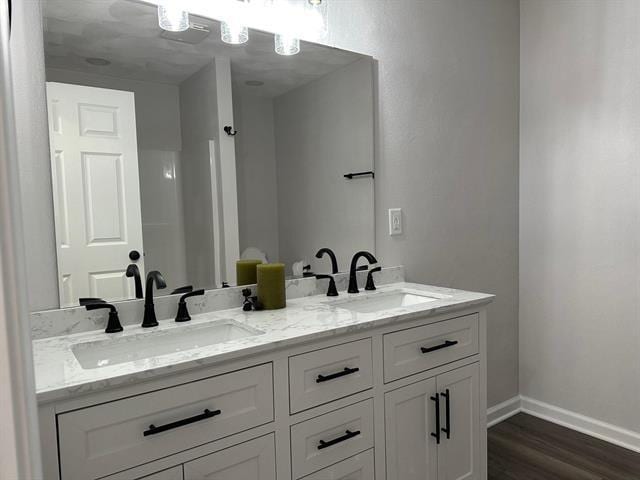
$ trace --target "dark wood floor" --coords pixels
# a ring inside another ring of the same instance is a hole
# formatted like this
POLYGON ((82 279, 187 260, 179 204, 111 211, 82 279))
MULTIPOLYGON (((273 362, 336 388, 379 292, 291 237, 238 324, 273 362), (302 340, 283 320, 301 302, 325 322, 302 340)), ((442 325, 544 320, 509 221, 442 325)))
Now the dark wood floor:
POLYGON ((489 480, 640 480, 640 454, 622 448, 525 414, 519 414, 489 429, 488 442, 489 472, 489 480))

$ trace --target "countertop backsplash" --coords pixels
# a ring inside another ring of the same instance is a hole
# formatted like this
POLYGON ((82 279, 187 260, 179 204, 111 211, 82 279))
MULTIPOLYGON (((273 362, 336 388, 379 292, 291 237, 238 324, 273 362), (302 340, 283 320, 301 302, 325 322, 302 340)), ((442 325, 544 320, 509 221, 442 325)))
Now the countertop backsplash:
MULTIPOLYGON (((83 307, 79 307, 32 312, 30 317, 32 336, 33 340, 97 330, 106 327, 106 316, 104 311, 88 311, 83 307)), ((241 290, 250 287, 255 295, 255 285, 207 290, 204 296, 192 298, 189 302, 189 310, 191 314, 204 313, 236 307, 240 308, 243 300, 241 290)), ((286 291, 287 299, 292 299, 316 295, 324 293, 327 287, 327 280, 318 281, 313 277, 286 280, 286 291)), ((118 309, 120 320, 123 326, 138 324, 142 322, 144 307, 144 299, 113 302, 118 309)), ((158 319, 166 319, 175 317, 180 294, 154 297, 155 308, 158 319)), ((383 285, 405 281, 403 266, 387 267, 374 275, 376 285, 383 285)), ((349 272, 343 272, 334 275, 338 291, 343 292, 347 289, 349 272)), ((359 284, 364 288, 367 271, 358 271, 359 284)))

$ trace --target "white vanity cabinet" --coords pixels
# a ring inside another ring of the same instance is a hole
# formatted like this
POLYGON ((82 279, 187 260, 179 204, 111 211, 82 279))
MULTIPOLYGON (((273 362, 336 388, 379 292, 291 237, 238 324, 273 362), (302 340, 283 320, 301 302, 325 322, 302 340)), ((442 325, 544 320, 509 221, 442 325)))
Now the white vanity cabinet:
POLYGON ((41 406, 42 439, 47 480, 459 480, 486 480, 486 318, 484 308, 472 307, 449 313, 388 323, 382 326, 348 332, 214 365, 151 380, 145 383, 118 387, 41 406))

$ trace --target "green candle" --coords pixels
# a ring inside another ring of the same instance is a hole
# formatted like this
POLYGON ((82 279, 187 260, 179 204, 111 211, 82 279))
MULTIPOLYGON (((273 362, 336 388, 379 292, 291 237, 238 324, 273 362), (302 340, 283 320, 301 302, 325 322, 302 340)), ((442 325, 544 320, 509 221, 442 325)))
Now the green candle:
POLYGON ((263 262, 257 259, 244 259, 236 261, 236 268, 237 282, 236 282, 238 286, 256 284, 257 282, 257 271, 256 267, 263 262))
POLYGON ((266 310, 286 308, 285 281, 285 265, 281 263, 273 263, 271 264, 263 264, 257 265, 257 292, 258 300, 266 310))

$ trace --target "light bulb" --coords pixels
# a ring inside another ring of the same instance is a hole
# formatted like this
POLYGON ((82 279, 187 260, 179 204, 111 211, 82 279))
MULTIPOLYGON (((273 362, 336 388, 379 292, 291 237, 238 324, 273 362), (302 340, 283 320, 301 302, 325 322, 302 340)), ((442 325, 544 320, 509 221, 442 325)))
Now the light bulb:
POLYGON ((175 0, 173 1, 166 0, 158 5, 158 17, 159 25, 162 29, 173 32, 179 32, 187 30, 189 27, 189 13, 181 8, 175 0))
POLYGON ((221 22, 221 37, 222 41, 228 44, 242 44, 248 41, 249 35, 247 27, 239 24, 235 22, 221 22))
POLYGON ((300 52, 300 39, 284 34, 275 34, 275 50, 277 54, 287 56, 294 55, 300 52))

